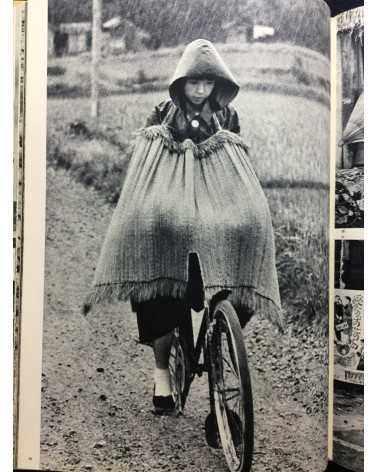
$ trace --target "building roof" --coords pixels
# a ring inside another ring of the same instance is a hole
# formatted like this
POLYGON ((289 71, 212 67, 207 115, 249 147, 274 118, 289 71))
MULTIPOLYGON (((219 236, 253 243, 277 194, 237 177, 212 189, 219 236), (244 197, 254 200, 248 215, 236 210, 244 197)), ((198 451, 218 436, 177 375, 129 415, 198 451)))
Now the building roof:
POLYGON ((62 33, 72 34, 76 34, 83 33, 91 31, 92 27, 91 23, 89 22, 77 22, 73 23, 61 23, 59 26, 59 31, 62 33))
POLYGON ((115 16, 117 17, 114 17, 104 23, 103 24, 103 29, 110 30, 110 29, 114 29, 121 25, 122 21, 121 17, 119 16, 115 16))

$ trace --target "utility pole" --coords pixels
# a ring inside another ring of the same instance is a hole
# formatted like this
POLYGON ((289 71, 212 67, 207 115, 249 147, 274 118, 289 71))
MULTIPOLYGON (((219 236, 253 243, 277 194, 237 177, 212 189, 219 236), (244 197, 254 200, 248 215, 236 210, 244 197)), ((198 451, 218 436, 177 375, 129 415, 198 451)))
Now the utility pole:
POLYGON ((101 56, 101 42, 102 20, 102 0, 92 0, 92 51, 91 74, 91 117, 98 120, 100 109, 99 84, 99 67, 101 56))

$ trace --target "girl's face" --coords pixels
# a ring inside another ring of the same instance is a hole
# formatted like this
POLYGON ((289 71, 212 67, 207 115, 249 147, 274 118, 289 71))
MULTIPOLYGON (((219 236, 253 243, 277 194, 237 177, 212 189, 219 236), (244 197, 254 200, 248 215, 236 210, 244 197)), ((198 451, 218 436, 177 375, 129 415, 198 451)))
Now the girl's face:
POLYGON ((184 92, 186 99, 194 105, 199 106, 203 104, 206 99, 210 96, 214 89, 215 85, 215 81, 210 79, 192 78, 188 78, 185 82, 184 88, 184 92))

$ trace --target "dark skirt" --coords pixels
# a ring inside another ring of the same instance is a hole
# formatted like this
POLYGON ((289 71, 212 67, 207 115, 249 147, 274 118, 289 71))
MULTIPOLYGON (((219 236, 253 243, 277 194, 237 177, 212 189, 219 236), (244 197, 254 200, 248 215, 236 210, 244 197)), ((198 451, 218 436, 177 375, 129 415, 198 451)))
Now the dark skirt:
POLYGON ((187 305, 183 300, 177 299, 170 297, 157 297, 157 298, 144 302, 138 303, 132 307, 136 311, 139 335, 139 339, 142 344, 150 344, 155 340, 171 332, 178 327, 182 318, 188 310, 187 305))
MULTIPOLYGON (((140 343, 149 345, 157 339, 171 332, 179 326, 190 309, 190 307, 186 301, 169 297, 159 297, 145 302, 138 303, 132 307, 136 312, 139 336, 140 343)), ((246 310, 235 306, 241 327, 244 328, 247 323, 251 318, 251 314, 246 310)))

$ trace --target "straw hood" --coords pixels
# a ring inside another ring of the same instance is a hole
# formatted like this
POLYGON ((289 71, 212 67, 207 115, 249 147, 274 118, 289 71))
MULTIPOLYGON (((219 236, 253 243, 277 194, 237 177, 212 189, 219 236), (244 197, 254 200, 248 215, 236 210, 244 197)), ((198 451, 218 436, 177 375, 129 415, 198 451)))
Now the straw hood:
POLYGON ((174 103, 180 107, 181 84, 183 80, 188 77, 211 76, 216 79, 216 87, 214 96, 216 108, 220 109, 229 104, 236 96, 239 90, 239 86, 237 82, 219 54, 211 42, 203 39, 199 39, 192 42, 186 47, 182 56, 179 61, 169 86, 169 93, 174 103))

